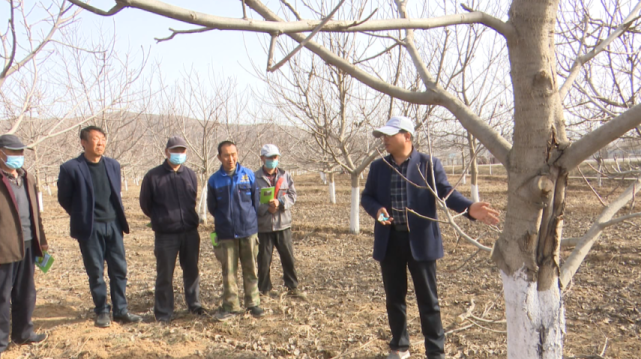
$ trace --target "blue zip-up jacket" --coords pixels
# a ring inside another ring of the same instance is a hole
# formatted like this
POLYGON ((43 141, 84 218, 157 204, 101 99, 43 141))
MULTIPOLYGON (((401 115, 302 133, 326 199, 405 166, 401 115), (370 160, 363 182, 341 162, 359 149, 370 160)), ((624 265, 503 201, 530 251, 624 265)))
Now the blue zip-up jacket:
POLYGON ((232 177, 228 176, 222 167, 209 178, 207 199, 208 209, 215 219, 215 228, 218 239, 225 240, 248 237, 258 232, 257 218, 254 201, 255 185, 255 177, 252 171, 242 166, 238 163, 235 172, 232 177))

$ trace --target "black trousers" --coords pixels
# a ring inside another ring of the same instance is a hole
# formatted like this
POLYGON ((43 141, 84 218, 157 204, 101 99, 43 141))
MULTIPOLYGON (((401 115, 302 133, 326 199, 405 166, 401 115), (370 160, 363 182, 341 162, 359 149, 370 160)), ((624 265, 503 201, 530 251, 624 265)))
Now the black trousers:
POLYGON ((270 277, 270 269, 272 261, 273 248, 276 247, 280 257, 283 269, 283 277, 285 286, 290 290, 297 288, 298 284, 297 276, 295 268, 295 260, 293 252, 292 236, 291 229, 289 228, 285 230, 265 233, 258 233, 259 242, 258 265, 258 287, 259 291, 264 292, 268 291, 272 289, 272 283, 270 277))
POLYGON ((0 353, 4 352, 8 346, 8 342, 11 326, 11 337, 12 341, 20 343, 28 340, 36 334, 33 331, 32 315, 35 307, 36 299, 36 293, 34 281, 34 255, 31 246, 25 247, 25 256, 21 261, 10 263, 0 265, 0 353))
POLYGON ((198 267, 200 244, 200 237, 196 228, 190 231, 182 233, 170 234, 156 233, 154 253, 156 257, 157 273, 155 288, 155 301, 154 312, 156 320, 170 320, 173 314, 174 308, 173 277, 177 256, 183 272, 183 282, 184 286, 185 300, 189 310, 194 310, 201 307, 199 281, 200 280, 198 267))
POLYGON ((421 322, 421 326, 425 341, 425 348, 428 359, 445 359, 444 348, 445 333, 443 329, 438 301, 436 277, 436 261, 417 261, 412 257, 409 241, 409 233, 397 231, 392 229, 389 240, 385 258, 381 263, 382 274, 386 296, 386 304, 389 323, 392 334, 392 339, 389 345, 392 350, 408 350, 410 343, 407 327, 406 308, 407 280, 407 271, 408 267, 413 280, 421 322))
POLYGON ((123 233, 117 220, 109 222, 94 222, 92 235, 86 240, 80 240, 79 245, 89 282, 91 295, 95 306, 94 311, 97 315, 110 312, 111 308, 107 301, 107 288, 104 278, 104 263, 107 262, 112 304, 114 316, 122 316, 128 312, 126 296, 127 268, 123 238, 123 233))

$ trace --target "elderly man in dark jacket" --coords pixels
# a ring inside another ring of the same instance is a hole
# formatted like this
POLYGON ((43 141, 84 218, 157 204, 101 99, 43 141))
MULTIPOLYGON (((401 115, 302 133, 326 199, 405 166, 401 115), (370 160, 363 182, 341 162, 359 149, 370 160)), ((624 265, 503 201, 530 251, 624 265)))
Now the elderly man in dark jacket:
POLYGON ((175 136, 168 139, 165 152, 167 158, 162 164, 150 170, 143 179, 139 200, 142 211, 151 219, 151 224, 155 234, 155 242, 154 253, 156 257, 157 273, 155 288, 155 298, 154 313, 157 321, 166 323, 170 322, 174 309, 173 275, 178 255, 183 273, 183 278, 185 298, 189 311, 199 315, 206 314, 200 303, 199 274, 198 263, 199 259, 200 237, 198 232, 199 218, 195 208, 198 188, 196 173, 185 165, 187 154, 187 144, 184 139, 175 136))
POLYGON ((0 140, 0 233, 0 303, 0 355, 7 349, 11 326, 11 338, 14 343, 21 344, 39 343, 46 339, 47 334, 36 334, 33 330, 32 316, 36 301, 36 293, 34 281, 34 257, 41 256, 47 249, 47 243, 37 202, 37 191, 35 179, 23 169, 25 145, 14 135, 1 135, 0 140))
POLYGON ((126 296, 127 268, 123 238, 123 233, 129 233, 129 227, 125 215, 121 197, 121 178, 120 165, 116 160, 103 156, 106 145, 106 135, 100 127, 90 126, 81 130, 80 137, 84 153, 78 157, 61 164, 58 180, 58 202, 70 216, 70 236, 78 240, 84 264, 89 280, 90 290, 95 306, 96 319, 95 324, 99 327, 109 327, 111 323, 110 312, 111 308, 107 303, 107 290, 104 278, 104 262, 107 261, 114 320, 123 323, 140 322, 143 318, 128 312, 126 296))
POLYGON ((441 199, 446 198, 448 207, 458 212, 467 212, 469 217, 491 224, 498 223, 498 212, 490 208, 488 203, 482 202, 473 203, 453 189, 439 160, 418 152, 413 148, 412 139, 414 128, 412 121, 404 117, 392 117, 385 126, 374 131, 374 137, 382 137, 389 156, 375 161, 371 165, 365 188, 362 194, 362 206, 375 220, 374 259, 380 262, 385 292, 389 324, 392 332, 388 359, 405 359, 410 357, 406 315, 407 271, 409 269, 414 285, 425 343, 427 359, 444 359, 444 335, 437 296, 436 273, 436 260, 443 257, 443 247, 438 222, 419 217, 406 210, 408 208, 425 217, 437 219, 436 199, 432 191, 414 186, 409 182, 425 186, 424 178, 428 179, 428 184, 441 199))

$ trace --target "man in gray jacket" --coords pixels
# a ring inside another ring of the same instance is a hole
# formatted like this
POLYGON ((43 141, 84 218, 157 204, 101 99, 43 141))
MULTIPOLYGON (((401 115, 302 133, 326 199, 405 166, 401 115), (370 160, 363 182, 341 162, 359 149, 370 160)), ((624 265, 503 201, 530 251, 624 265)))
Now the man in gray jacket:
POLYGON ((261 150, 261 159, 264 165, 255 174, 256 196, 258 197, 255 202, 257 206, 259 246, 258 261, 258 287, 261 294, 269 296, 272 292, 272 285, 270 277, 270 269, 274 245, 280 256, 283 269, 284 282, 290 296, 306 299, 306 294, 298 289, 298 281, 294 263, 295 261, 293 250, 291 228, 292 217, 290 210, 296 200, 296 193, 293 180, 289 173, 278 167, 280 156, 279 148, 272 144, 265 144, 261 150), (261 192, 269 191, 273 186, 273 198, 268 200, 268 196, 261 196, 261 192))

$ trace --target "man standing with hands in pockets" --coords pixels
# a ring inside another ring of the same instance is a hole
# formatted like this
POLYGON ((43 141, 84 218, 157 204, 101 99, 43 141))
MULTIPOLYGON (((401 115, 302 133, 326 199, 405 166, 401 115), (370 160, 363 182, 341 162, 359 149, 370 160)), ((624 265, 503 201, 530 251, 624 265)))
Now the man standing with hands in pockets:
POLYGON ((405 209, 409 208, 427 218, 437 219, 436 199, 430 190, 416 187, 407 181, 424 186, 426 177, 430 186, 442 200, 445 196, 448 207, 460 213, 467 211, 467 216, 491 225, 499 223, 498 212, 484 202, 474 203, 453 189, 439 160, 417 151, 412 144, 414 129, 412 121, 405 117, 392 117, 384 126, 374 131, 373 136, 382 137, 388 156, 372 162, 362 197, 362 206, 375 220, 374 259, 380 262, 386 297, 386 305, 392 337, 388 359, 405 359, 410 357, 406 313, 407 271, 408 267, 413 280, 425 343, 427 359, 445 359, 444 334, 438 301, 436 278, 436 260, 444 256, 443 247, 438 222, 420 218, 405 209))

